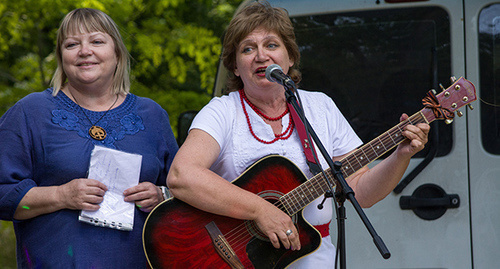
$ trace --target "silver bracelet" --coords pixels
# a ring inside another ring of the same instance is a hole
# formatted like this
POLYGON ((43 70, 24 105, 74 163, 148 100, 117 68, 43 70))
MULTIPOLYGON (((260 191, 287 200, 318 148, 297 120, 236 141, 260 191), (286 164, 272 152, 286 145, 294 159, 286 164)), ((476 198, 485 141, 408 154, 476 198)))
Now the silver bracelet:
POLYGON ((167 187, 163 186, 159 186, 160 189, 162 193, 162 195, 164 199, 165 200, 169 199, 171 196, 171 195, 167 187))

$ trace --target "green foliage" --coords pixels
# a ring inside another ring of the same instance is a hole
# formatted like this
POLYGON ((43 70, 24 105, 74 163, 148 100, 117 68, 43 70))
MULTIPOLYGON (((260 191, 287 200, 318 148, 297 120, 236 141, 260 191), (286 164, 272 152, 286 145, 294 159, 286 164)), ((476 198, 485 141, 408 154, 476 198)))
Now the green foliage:
POLYGON ((15 248, 15 237, 12 222, 0 221, 0 249, 3 251, 0 251, 0 267, 4 269, 16 269, 15 248))
POLYGON ((220 40, 224 29, 241 0, 86 0, 29 0, 27 1, 0 1, 0 90, 9 92, 7 98, 0 94, 0 115, 13 104, 12 99, 18 100, 27 92, 40 91, 48 87, 56 65, 54 52, 56 32, 60 22, 66 13, 78 7, 88 7, 102 10, 111 16, 119 26, 123 37, 132 57, 132 78, 137 86, 149 87, 149 92, 192 91, 202 96, 211 95, 220 51, 220 40))
MULTIPOLYGON (((169 114, 174 133, 176 133, 177 119, 182 112, 190 110, 198 110, 210 100, 221 48, 220 41, 224 30, 236 8, 243 0, 21 0, 0 0, 0 116, 17 101, 31 92, 42 91, 47 88, 57 65, 54 52, 57 29, 63 17, 70 11, 76 8, 85 7, 100 9, 112 17, 120 28, 123 39, 132 57, 132 92, 140 96, 148 97, 159 103, 169 114)), ((11 222, 0 221, 0 268, 15 268, 15 258, 14 249, 15 241, 11 222)))

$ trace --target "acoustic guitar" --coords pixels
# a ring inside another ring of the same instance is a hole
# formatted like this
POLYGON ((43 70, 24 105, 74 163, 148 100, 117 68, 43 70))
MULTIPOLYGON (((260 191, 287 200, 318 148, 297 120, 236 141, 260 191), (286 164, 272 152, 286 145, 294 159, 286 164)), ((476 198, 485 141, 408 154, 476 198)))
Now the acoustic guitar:
MULTIPOLYGON (((321 238, 320 233, 303 218, 302 209, 311 202, 325 193, 329 188, 328 180, 335 186, 333 174, 329 169, 325 170, 326 179, 322 172, 308 180, 299 168, 286 158, 277 155, 265 156, 256 162, 232 183, 264 198, 291 216, 297 227, 302 247, 300 251, 293 251, 282 248, 274 248, 266 236, 261 232, 253 221, 239 220, 202 211, 176 198, 171 198, 161 203, 151 212, 146 221, 143 232, 143 244, 145 253, 151 268, 285 268, 296 260, 315 251, 320 246, 321 238)), ((343 173, 346 178, 395 147, 406 138, 401 134, 406 125, 431 122, 435 120, 445 120, 450 123, 456 110, 476 100, 474 84, 463 78, 456 80, 452 79, 452 85, 437 95, 431 90, 423 100, 424 108, 341 160, 343 173)))

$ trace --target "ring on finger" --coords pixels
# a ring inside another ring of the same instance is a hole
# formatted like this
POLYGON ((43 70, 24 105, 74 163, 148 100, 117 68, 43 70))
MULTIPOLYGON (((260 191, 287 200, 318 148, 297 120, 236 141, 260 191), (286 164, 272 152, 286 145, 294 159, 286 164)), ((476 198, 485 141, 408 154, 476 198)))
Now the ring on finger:
POLYGON ((292 230, 288 229, 285 233, 288 237, 289 236, 293 233, 292 230))

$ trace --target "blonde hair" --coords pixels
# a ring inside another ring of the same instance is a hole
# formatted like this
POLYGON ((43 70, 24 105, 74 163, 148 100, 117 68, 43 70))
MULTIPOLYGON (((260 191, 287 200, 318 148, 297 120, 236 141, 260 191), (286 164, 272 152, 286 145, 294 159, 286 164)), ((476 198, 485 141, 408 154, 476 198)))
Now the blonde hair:
POLYGON ((62 54, 61 50, 63 43, 68 36, 79 33, 85 33, 100 32, 108 34, 112 37, 115 47, 115 51, 117 58, 117 64, 112 85, 113 94, 127 94, 130 90, 130 80, 129 76, 130 66, 130 55, 123 41, 117 26, 113 20, 106 14, 99 10, 87 8, 80 8, 72 11, 67 14, 62 21, 57 33, 56 53, 57 63, 57 68, 52 78, 51 82, 54 97, 60 91, 67 81, 67 76, 63 69, 62 54))
POLYGON ((230 71, 229 78, 227 83, 228 91, 235 91, 243 88, 243 83, 240 77, 235 76, 233 72, 236 68, 236 54, 239 43, 249 34, 257 28, 262 28, 265 30, 275 32, 283 41, 289 55, 294 64, 289 71, 289 75, 297 85, 301 79, 301 73, 298 69, 300 58, 300 52, 296 40, 293 26, 289 18, 288 12, 282 8, 272 7, 268 2, 255 2, 240 10, 231 21, 224 37, 221 59, 225 67, 230 71))

